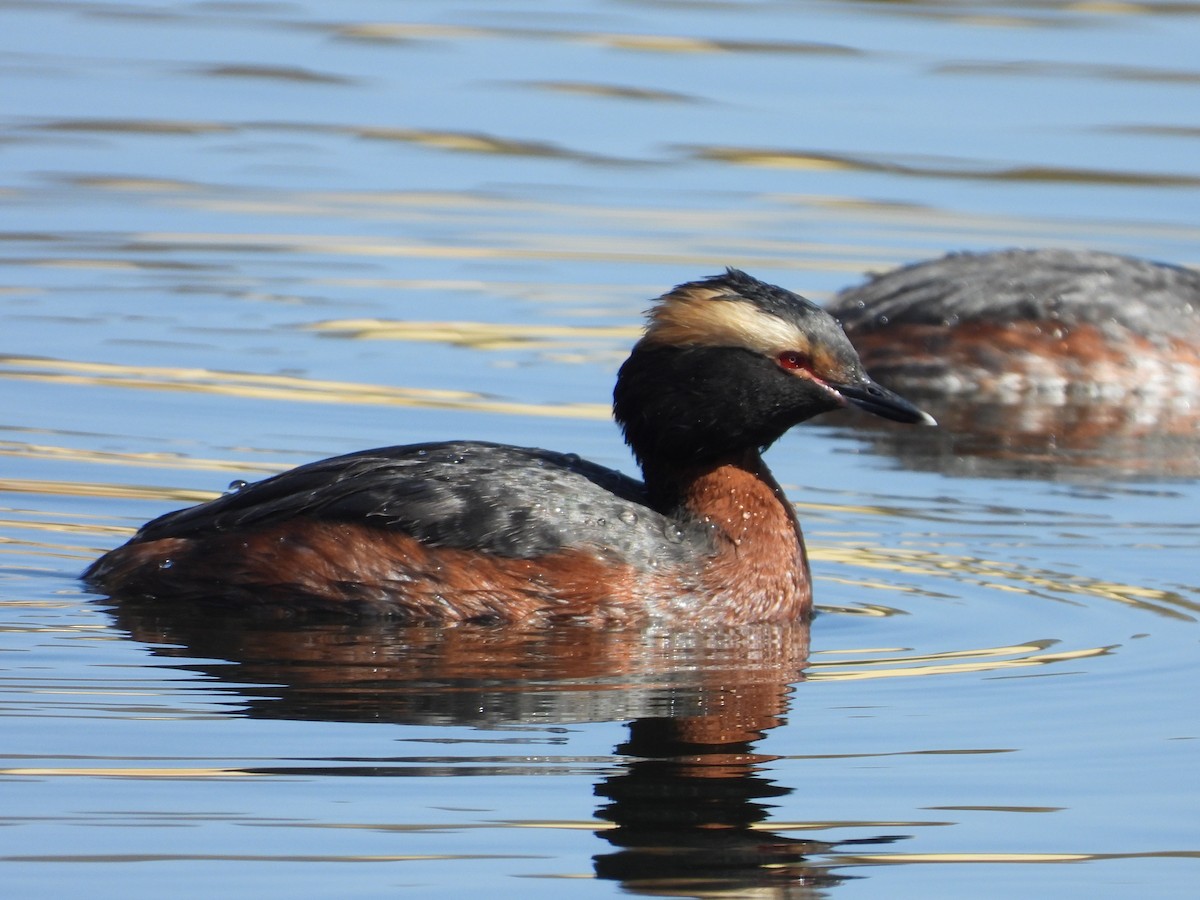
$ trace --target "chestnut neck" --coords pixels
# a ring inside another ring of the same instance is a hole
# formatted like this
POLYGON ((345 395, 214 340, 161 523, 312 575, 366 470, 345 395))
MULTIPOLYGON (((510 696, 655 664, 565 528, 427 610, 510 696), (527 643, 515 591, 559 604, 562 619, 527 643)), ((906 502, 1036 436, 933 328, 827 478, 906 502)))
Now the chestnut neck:
POLYGON ((761 527, 765 517, 798 531, 798 524, 792 507, 757 450, 745 449, 709 461, 659 467, 650 462, 644 464, 643 471, 651 503, 663 513, 680 518, 707 521, 718 526, 733 539, 744 540, 748 532, 761 527))
POLYGON ((710 462, 671 469, 668 474, 656 474, 650 466, 645 473, 651 495, 661 512, 711 529, 715 552, 701 578, 706 594, 733 602, 749 620, 790 621, 806 617, 811 609, 811 584, 807 557, 801 530, 792 506, 756 450, 745 450, 710 462))

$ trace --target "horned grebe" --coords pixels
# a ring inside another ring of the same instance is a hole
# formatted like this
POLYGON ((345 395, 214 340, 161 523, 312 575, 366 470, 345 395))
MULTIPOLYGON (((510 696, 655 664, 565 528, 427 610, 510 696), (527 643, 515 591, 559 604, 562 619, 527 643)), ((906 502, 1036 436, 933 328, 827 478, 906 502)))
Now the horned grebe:
POLYGON ((1029 397, 1113 400, 1200 394, 1200 271, 1095 251, 1040 249, 956 254, 899 268, 839 294, 829 307, 853 341, 868 369, 898 388, 939 395, 969 394, 972 403, 1029 397))
POLYGON ((731 268, 725 274, 675 287, 649 311, 647 329, 620 370, 614 393, 614 415, 643 470, 644 483, 565 453, 476 442, 431 443, 365 451, 314 462, 149 522, 127 544, 102 556, 83 575, 88 584, 111 595, 153 596, 172 603, 206 601, 278 612, 321 611, 393 615, 415 621, 748 623, 796 621, 811 611, 811 583, 803 539, 793 509, 759 454, 790 428, 818 414, 849 405, 901 422, 933 424, 931 417, 868 378, 853 347, 832 316, 802 297, 731 268))

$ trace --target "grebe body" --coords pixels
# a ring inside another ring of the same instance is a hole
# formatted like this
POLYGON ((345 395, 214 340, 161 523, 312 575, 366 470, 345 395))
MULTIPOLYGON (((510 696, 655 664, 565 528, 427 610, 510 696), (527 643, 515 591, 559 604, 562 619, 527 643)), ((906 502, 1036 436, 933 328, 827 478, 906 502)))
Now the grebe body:
POLYGON ((476 442, 424 444, 364 451, 305 465, 149 522, 127 544, 102 556, 83 576, 91 585, 114 596, 149 596, 172 602, 212 602, 285 614, 314 611, 392 615, 413 621, 460 621, 719 624, 792 621, 811 610, 811 586, 803 539, 794 511, 761 459, 761 452, 791 427, 819 413, 850 405, 902 422, 933 422, 926 414, 869 379, 849 341, 830 315, 797 295, 730 269, 723 275, 678 286, 655 303, 644 335, 618 373, 613 412, 644 472, 643 483, 569 454, 476 442))
POLYGON ((929 395, 970 394, 973 401, 1037 396, 1118 400, 1137 395, 1200 395, 1200 271, 1096 251, 1039 249, 956 254, 899 268, 839 294, 828 309, 840 321, 872 373, 894 385, 929 395))

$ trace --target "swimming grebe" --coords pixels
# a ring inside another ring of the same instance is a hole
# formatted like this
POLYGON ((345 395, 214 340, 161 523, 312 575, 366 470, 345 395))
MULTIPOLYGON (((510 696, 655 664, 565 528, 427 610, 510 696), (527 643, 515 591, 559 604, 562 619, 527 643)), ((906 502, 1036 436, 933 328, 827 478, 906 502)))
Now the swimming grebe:
POLYGON ((328 611, 392 615, 418 621, 750 623, 792 621, 811 612, 810 576, 802 537, 793 509, 759 455, 792 425, 848 404, 900 422, 933 424, 929 415, 869 379, 845 334, 830 315, 800 296, 732 269, 721 275, 677 286, 650 309, 646 331, 620 370, 614 392, 614 415, 643 470, 644 483, 567 454, 477 442, 432 443, 364 451, 308 464, 148 523, 125 545, 104 555, 83 574, 86 581, 105 593, 261 607, 275 612, 328 611))
POLYGON ((878 428, 868 437, 874 450, 898 456, 906 467, 969 476, 1075 478, 1087 469, 1090 475, 1195 477, 1200 471, 1194 443, 1200 430, 1200 271, 1097 251, 1062 249, 1034 249, 955 254, 898 268, 842 293, 828 307, 842 323, 869 371, 934 415, 941 425, 936 434, 878 428))
POLYGON ((840 294, 829 307, 853 341, 868 369, 897 388, 948 395, 968 392, 974 405, 987 400, 1022 400, 1033 394, 1048 398, 1118 400, 1139 397, 1200 395, 1200 271, 1128 257, 1083 250, 1039 249, 957 254, 896 269, 840 294))

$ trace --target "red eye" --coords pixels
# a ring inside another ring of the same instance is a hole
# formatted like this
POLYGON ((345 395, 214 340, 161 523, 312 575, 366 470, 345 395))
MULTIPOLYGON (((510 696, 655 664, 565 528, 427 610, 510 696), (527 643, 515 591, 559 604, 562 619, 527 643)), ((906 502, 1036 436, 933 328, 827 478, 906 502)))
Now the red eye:
POLYGON ((811 366, 810 361, 807 356, 796 351, 786 351, 780 353, 777 357, 777 361, 780 367, 789 371, 801 369, 809 369, 811 366))

